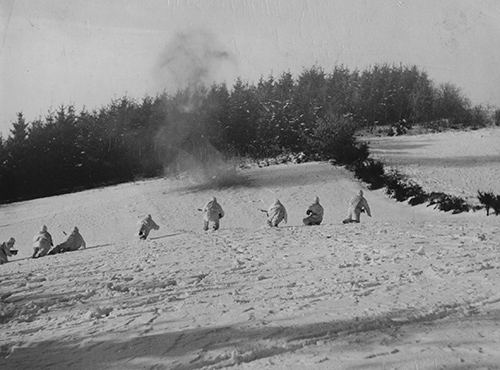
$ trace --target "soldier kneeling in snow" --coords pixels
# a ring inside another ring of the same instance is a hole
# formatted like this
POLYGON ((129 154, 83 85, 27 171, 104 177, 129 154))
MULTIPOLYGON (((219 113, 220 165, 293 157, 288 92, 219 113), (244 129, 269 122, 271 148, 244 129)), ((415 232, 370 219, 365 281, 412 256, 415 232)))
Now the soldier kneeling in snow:
POLYGON ((209 227, 209 223, 213 223, 213 230, 218 230, 220 226, 220 219, 224 217, 224 212, 221 206, 217 201, 214 196, 211 201, 208 202, 202 210, 203 214, 203 230, 207 231, 209 227))
POLYGON ((323 219, 324 210, 322 206, 320 205, 319 201, 319 197, 316 197, 315 202, 311 205, 309 207, 305 213, 309 216, 305 218, 303 220, 304 225, 320 225, 323 219))
POLYGON ((15 239, 12 237, 6 242, 4 242, 0 244, 0 264, 3 264, 8 262, 8 256, 16 255, 18 251, 13 249, 12 249, 15 243, 15 239))
POLYGON ((358 195, 352 198, 349 204, 348 213, 347 218, 343 222, 344 224, 349 223, 360 223, 360 215, 362 212, 366 212, 368 216, 372 217, 371 216, 371 212, 367 200, 364 198, 362 189, 360 190, 358 195))
POLYGON ((47 230, 47 226, 43 224, 42 228, 38 234, 34 236, 33 240, 33 244, 34 252, 32 258, 36 258, 46 256, 53 244, 52 238, 50 234, 47 230))
POLYGON ((276 199, 274 203, 270 206, 266 213, 267 215, 267 224, 272 227, 277 227, 281 221, 283 221, 287 224, 287 212, 283 204, 277 199, 276 199))
POLYGON ((159 230, 159 226, 152 220, 152 217, 149 213, 144 219, 139 222, 140 229, 138 234, 140 239, 142 240, 146 240, 151 230, 159 230))
POLYGON ((64 243, 59 244, 50 250, 48 254, 53 255, 58 253, 62 253, 71 251, 75 251, 81 248, 86 248, 86 244, 77 227, 75 226, 73 230, 64 243))

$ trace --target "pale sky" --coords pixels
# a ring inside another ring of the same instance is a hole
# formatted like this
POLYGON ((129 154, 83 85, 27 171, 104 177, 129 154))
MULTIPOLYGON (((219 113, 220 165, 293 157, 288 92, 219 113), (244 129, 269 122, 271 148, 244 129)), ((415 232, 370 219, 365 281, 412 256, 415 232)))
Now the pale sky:
POLYGON ((171 91, 182 85, 192 66, 182 59, 176 60, 172 69, 163 68, 165 59, 186 40, 187 55, 206 54, 207 50, 222 53, 226 57, 210 59, 203 77, 205 82, 226 81, 231 85, 237 75, 252 82, 263 76, 289 71, 295 74, 315 64, 330 72, 337 63, 353 68, 363 68, 377 63, 416 64, 427 72, 435 82, 453 82, 475 103, 500 105, 500 0, 199 0, 0 0, 0 132, 5 137, 18 111, 23 111, 29 121, 62 104, 73 104, 77 107, 98 108, 125 94, 132 98, 141 98, 147 94, 153 95, 165 89, 171 91), (179 33, 188 36, 179 40, 179 33))

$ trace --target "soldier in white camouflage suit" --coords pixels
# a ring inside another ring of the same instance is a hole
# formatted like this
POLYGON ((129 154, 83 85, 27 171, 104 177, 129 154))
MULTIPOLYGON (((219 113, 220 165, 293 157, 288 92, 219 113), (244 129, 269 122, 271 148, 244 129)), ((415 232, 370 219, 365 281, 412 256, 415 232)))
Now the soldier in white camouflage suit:
POLYGON ((15 243, 15 239, 12 237, 6 242, 4 242, 0 244, 0 264, 3 264, 8 262, 8 258, 7 257, 14 255, 16 255, 18 251, 13 249, 15 243))
POLYGON ((287 222, 287 212, 283 204, 277 199, 276 199, 272 205, 269 208, 266 213, 267 213, 267 224, 272 227, 277 227, 283 220, 286 224, 287 222))
POLYGON ((147 239, 148 236, 152 229, 153 230, 159 230, 159 226, 152 220, 152 217, 149 213, 143 220, 139 221, 139 230, 138 234, 140 239, 143 240, 147 239))
POLYGON ((309 216, 305 218, 303 220, 304 225, 320 225, 323 219, 324 212, 323 208, 319 202, 319 197, 316 197, 315 202, 309 206, 306 212, 306 214, 309 216))
POLYGON ((72 251, 75 251, 81 248, 86 248, 86 244, 82 236, 79 232, 79 229, 75 226, 73 230, 69 236, 68 236, 67 240, 51 249, 48 254, 50 255, 72 251))
POLYGON ((347 218, 343 222, 344 224, 351 223, 360 223, 360 214, 365 211, 371 218, 371 213, 370 208, 366 199, 364 198, 362 189, 360 190, 358 195, 353 197, 349 204, 347 218))
POLYGON ((31 258, 36 258, 46 256, 53 244, 52 235, 48 231, 46 225, 43 225, 39 233, 34 236, 33 240, 33 244, 34 252, 31 258))
POLYGON ((209 229, 209 224, 212 223, 213 230, 218 230, 220 226, 220 219, 224 217, 225 214, 221 206, 217 201, 216 197, 213 197, 211 201, 208 202, 202 210, 203 214, 203 228, 205 231, 209 229))

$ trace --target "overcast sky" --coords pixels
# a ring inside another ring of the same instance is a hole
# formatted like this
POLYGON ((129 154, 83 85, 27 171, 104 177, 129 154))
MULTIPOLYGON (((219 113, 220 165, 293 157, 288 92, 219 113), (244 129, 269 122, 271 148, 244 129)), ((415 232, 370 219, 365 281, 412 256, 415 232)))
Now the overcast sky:
POLYGON ((237 75, 253 82, 261 76, 289 71, 295 74, 315 63, 328 71, 338 64, 361 68, 378 63, 415 64, 423 68, 436 82, 451 82, 459 86, 473 102, 500 106, 500 1, 491 0, 184 0, 0 0, 0 43, 0 131, 5 137, 19 110, 31 120, 62 104, 73 104, 77 107, 97 108, 124 94, 135 99, 167 89, 171 91, 182 85, 192 72, 190 62, 182 58, 172 60, 172 52, 179 51, 184 56, 212 55, 206 60, 190 60, 195 63, 208 63, 201 76, 205 82, 225 80, 231 84, 237 75))

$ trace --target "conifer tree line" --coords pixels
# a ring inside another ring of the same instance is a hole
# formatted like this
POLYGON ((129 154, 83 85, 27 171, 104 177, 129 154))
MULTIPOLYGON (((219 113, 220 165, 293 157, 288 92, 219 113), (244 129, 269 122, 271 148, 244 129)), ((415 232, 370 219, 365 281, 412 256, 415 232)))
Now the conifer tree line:
POLYGON ((259 159, 286 153, 302 152, 310 159, 332 159, 343 165, 366 159, 368 152, 367 147, 357 143, 353 135, 357 129, 379 125, 404 124, 440 125, 449 127, 486 126, 499 117, 490 118, 486 108, 472 105, 456 86, 449 84, 435 85, 425 72, 414 66, 378 65, 362 71, 339 66, 328 72, 317 66, 306 69, 296 77, 289 73, 261 78, 255 85, 238 78, 229 89, 226 84, 214 84, 209 87, 186 88, 173 94, 164 93, 153 97, 147 96, 139 101, 126 97, 115 100, 97 110, 76 112, 74 106, 62 106, 42 118, 27 122, 20 112, 7 138, 0 137, 0 203, 51 195, 103 185, 162 175, 181 150, 203 157, 203 152, 208 145, 227 157, 241 156, 259 159))

